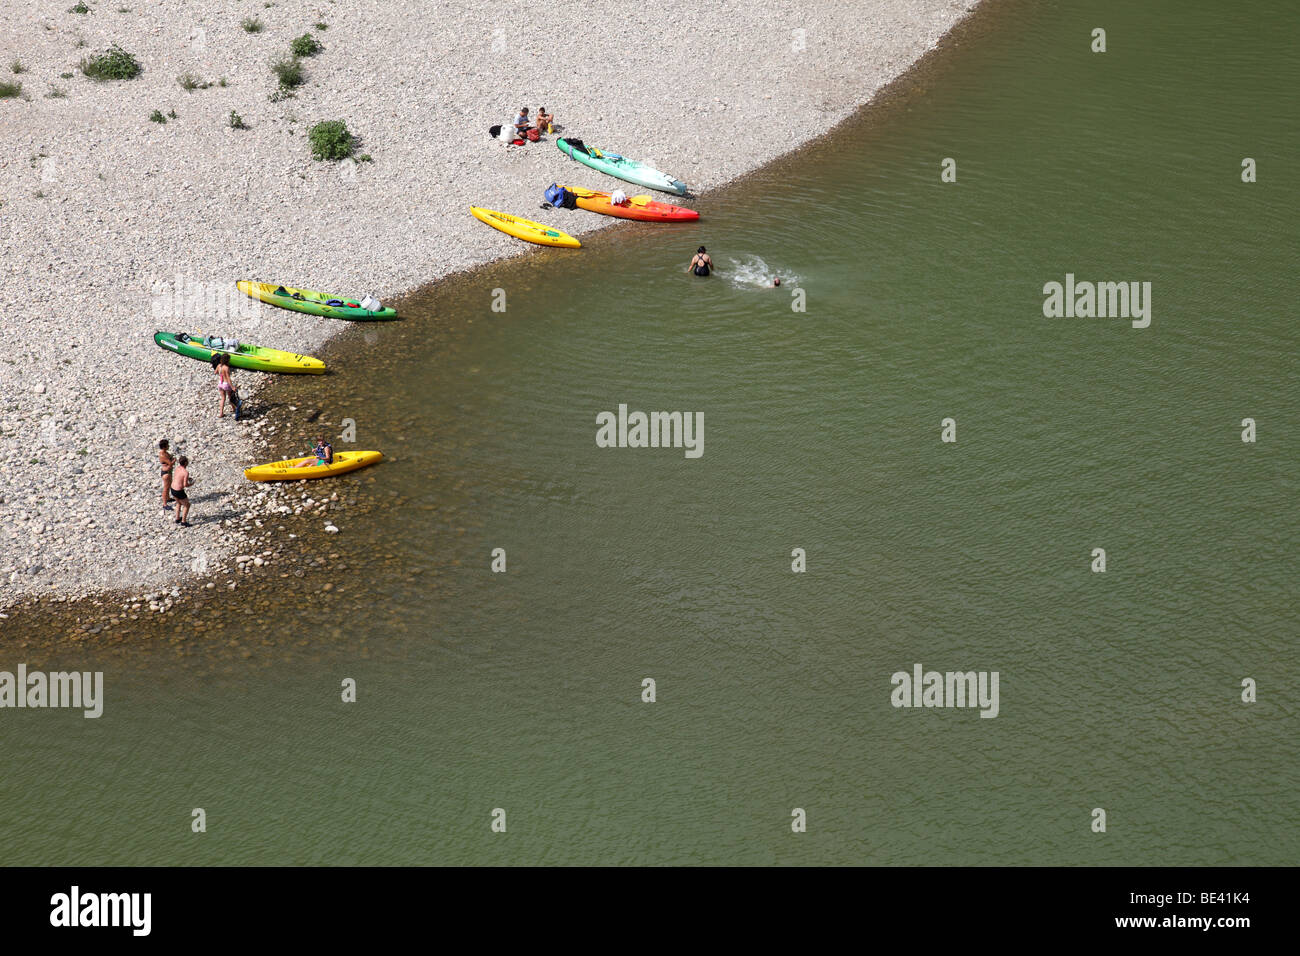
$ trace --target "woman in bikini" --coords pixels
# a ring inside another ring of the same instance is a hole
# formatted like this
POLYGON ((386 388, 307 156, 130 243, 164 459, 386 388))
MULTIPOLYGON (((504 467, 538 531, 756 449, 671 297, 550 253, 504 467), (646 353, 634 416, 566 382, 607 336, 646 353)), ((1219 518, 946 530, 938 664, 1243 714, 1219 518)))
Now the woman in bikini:
POLYGON ((169 453, 169 443, 166 438, 159 441, 159 460, 163 482, 162 499, 162 509, 171 510, 170 500, 171 480, 176 459, 169 453))
POLYGON ((236 388, 233 383, 231 375, 230 357, 228 353, 223 353, 212 357, 212 363, 217 376, 217 385, 221 397, 221 401, 218 418, 223 418, 226 402, 228 396, 235 413, 236 422, 240 420, 240 405, 236 388))

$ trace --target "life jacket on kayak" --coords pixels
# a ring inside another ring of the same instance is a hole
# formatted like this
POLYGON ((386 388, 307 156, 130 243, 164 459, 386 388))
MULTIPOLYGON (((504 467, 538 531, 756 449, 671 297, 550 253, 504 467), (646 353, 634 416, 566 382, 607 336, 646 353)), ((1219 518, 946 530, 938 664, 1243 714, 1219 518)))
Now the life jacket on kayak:
POLYGON ((545 190, 544 197, 546 201, 556 208, 572 209, 576 207, 576 194, 564 187, 553 183, 545 190))

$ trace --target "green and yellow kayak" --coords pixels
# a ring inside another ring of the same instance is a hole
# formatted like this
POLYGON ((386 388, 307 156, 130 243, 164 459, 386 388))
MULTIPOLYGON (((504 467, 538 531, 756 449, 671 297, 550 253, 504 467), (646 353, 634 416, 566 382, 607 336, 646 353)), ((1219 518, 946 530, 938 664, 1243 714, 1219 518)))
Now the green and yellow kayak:
POLYGON ((214 355, 229 354, 231 367, 279 373, 323 374, 326 368, 322 361, 312 357, 246 343, 239 343, 233 348, 225 347, 224 339, 220 344, 212 337, 204 337, 201 333, 190 334, 182 332, 175 333, 159 331, 154 334, 154 342, 160 347, 197 360, 209 362, 214 355))
POLYGON ((396 310, 389 308, 370 310, 362 308, 359 300, 343 296, 248 280, 239 280, 236 284, 240 291, 267 304, 299 312, 335 318, 354 320, 383 320, 396 318, 396 310))

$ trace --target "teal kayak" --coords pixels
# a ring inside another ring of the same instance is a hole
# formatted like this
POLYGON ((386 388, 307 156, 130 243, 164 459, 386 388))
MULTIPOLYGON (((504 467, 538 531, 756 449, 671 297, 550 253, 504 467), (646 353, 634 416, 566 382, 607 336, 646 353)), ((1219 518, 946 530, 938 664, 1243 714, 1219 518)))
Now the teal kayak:
POLYGON ((580 139, 556 138, 556 146, 571 158, 582 163, 595 170, 625 181, 654 190, 685 196, 688 185, 650 166, 622 156, 585 145, 580 139))

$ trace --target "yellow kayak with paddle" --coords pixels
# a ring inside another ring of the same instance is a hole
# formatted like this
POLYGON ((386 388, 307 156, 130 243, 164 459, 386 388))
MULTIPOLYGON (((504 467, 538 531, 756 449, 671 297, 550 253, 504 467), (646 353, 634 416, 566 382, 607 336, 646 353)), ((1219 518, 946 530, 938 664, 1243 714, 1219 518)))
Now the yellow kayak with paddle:
POLYGON ((244 472, 246 478, 253 481, 288 481, 328 477, 347 473, 373 464, 383 459, 380 451, 357 451, 353 452, 335 452, 331 464, 303 464, 319 461, 316 457, 312 456, 268 463, 251 467, 244 472))
POLYGON ((470 211, 479 220, 511 236, 530 242, 542 245, 567 248, 580 248, 580 241, 566 233, 543 224, 493 210, 471 205, 470 211))

